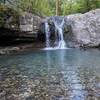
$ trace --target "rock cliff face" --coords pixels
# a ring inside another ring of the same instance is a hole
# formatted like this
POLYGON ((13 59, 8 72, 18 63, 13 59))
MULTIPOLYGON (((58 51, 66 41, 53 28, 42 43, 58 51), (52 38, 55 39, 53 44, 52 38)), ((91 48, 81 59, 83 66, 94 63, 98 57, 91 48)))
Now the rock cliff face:
POLYGON ((35 16, 31 13, 25 13, 21 16, 20 17, 20 30, 26 32, 37 33, 38 29, 39 31, 39 26, 42 20, 39 16, 35 16))
MULTIPOLYGON (((49 17, 43 19, 38 16, 34 16, 33 14, 29 13, 25 13, 21 16, 20 17, 20 30, 21 32, 25 32, 26 36, 24 37, 32 37, 33 39, 33 33, 37 36, 38 34, 38 40, 43 40, 44 42, 45 38, 45 21, 47 21, 50 28, 50 32, 51 34, 50 39, 52 40, 56 38, 55 35, 55 31, 54 18, 59 24, 63 18, 65 22, 64 23, 63 31, 64 33, 64 38, 67 44, 67 46, 72 47, 93 47, 100 46, 100 9, 95 9, 97 10, 93 10, 84 14, 78 13, 80 14, 76 14, 65 16, 66 17, 61 16, 57 16, 49 17), (27 32, 28 34, 28 35, 26 34, 27 32)), ((17 32, 16 34, 18 35, 17 32)), ((24 35, 23 33, 22 35, 24 35)))
MULTIPOLYGON (((55 16, 47 18, 47 20, 46 20, 48 23, 49 24, 51 33, 56 34, 53 32, 55 32, 53 19, 55 18, 58 22, 60 20, 58 19, 63 19, 64 17, 64 21, 65 21, 63 29, 64 33, 64 37, 66 41, 68 46, 71 47, 96 47, 100 45, 100 9, 95 9, 97 10, 93 10, 84 14, 79 13, 79 14, 68 15, 68 16, 63 17, 59 16, 55 16)), ((40 29, 40 32, 43 33, 44 33, 44 32, 43 28, 44 30, 43 26, 42 29, 40 29)), ((43 25, 43 21, 42 24, 43 25)))
POLYGON ((95 10, 88 12, 84 14, 75 14, 67 16, 65 18, 66 23, 65 23, 67 28, 68 25, 70 25, 71 29, 68 31, 70 31, 69 36, 70 38, 70 34, 72 34, 72 38, 71 42, 73 43, 69 44, 69 46, 79 46, 77 47, 81 46, 85 47, 84 46, 92 47, 99 46, 100 44, 100 9, 96 9, 98 10, 95 10), (67 24, 68 22, 69 24, 67 24))

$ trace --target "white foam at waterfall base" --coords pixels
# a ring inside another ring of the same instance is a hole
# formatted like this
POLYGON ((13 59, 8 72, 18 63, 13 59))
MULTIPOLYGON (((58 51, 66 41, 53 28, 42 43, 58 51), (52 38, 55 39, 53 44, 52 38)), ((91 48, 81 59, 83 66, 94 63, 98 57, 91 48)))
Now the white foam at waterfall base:
POLYGON ((68 48, 62 48, 54 47, 50 47, 48 48, 44 48, 41 50, 59 50, 70 49, 68 48))
POLYGON ((64 49, 66 48, 66 44, 65 41, 61 40, 60 40, 58 44, 57 48, 64 49))

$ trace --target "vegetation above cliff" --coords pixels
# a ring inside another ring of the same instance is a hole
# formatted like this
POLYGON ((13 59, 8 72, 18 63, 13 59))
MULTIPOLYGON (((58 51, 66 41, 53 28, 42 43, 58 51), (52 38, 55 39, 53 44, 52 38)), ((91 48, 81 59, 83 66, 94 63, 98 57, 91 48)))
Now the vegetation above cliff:
POLYGON ((17 9, 17 11, 24 11, 31 12, 38 15, 43 15, 48 16, 55 15, 57 12, 58 9, 60 11, 58 11, 60 15, 66 15, 74 13, 84 13, 88 11, 93 9, 100 8, 100 0, 1 0, 0 2, 1 2, 9 6, 15 8, 13 9, 17 9))
MULTIPOLYGON (((100 8, 100 1, 98 0, 0 0, 0 27, 1 27, 7 24, 7 25, 10 24, 12 25, 17 23, 18 25, 18 18, 20 14, 23 14, 23 12, 30 12, 36 15, 43 16, 49 16, 60 15, 64 15, 64 16, 69 14, 78 13, 84 13, 88 11, 93 9, 100 8)), ((15 24, 14 26, 16 26, 15 24)))
MULTIPOLYGON (((19 13, 17 11, 9 7, 2 4, 0 4, 0 27, 4 27, 5 26, 5 27, 8 27, 11 28, 11 26, 10 25, 14 25, 15 26, 15 24, 17 24, 16 26, 18 26, 18 23, 20 23, 18 21, 19 20, 19 13), (9 26, 8 25, 9 25, 9 26)), ((13 27, 13 26, 12 27, 13 27)))
POLYGON ((74 13, 84 13, 88 11, 93 9, 100 8, 100 1, 98 0, 1 0, 1 2, 9 6, 14 8, 15 9, 20 12, 20 11, 24 11, 31 12, 35 14, 40 15, 49 16, 54 15, 58 13, 60 15, 66 15, 74 13))

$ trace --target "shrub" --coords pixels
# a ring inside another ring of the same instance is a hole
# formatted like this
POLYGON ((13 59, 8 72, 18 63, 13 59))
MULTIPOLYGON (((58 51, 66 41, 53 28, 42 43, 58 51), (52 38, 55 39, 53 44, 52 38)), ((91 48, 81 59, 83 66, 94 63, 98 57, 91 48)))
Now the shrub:
POLYGON ((0 27, 4 27, 9 28, 18 27, 19 23, 19 13, 13 9, 6 6, 2 4, 0 4, 0 27))

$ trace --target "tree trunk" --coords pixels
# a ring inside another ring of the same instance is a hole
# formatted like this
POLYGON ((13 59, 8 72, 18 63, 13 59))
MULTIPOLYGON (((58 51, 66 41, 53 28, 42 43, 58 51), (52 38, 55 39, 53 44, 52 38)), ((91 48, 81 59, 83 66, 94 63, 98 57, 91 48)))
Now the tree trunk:
POLYGON ((60 0, 56 0, 56 15, 60 15, 60 0))

